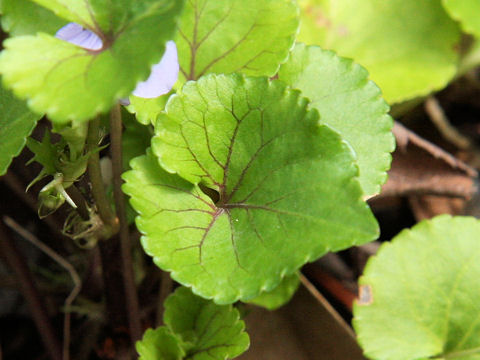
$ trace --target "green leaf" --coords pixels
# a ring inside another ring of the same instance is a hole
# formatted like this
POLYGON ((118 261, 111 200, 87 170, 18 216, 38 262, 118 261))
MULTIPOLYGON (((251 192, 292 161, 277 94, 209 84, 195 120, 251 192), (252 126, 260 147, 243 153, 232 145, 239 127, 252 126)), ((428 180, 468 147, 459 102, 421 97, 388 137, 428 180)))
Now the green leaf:
POLYGON ((320 123, 328 125, 335 129, 352 147, 357 155, 360 172, 359 180, 366 195, 372 195, 380 192, 380 187, 387 179, 386 171, 390 168, 391 158, 390 153, 394 150, 396 144, 391 130, 394 123, 388 113, 389 107, 381 97, 381 92, 373 82, 368 80, 368 73, 364 68, 350 60, 336 56, 333 52, 323 50, 318 47, 299 44, 294 48, 288 61, 280 67, 279 79, 302 91, 302 94, 312 100, 312 105, 320 112, 320 123))
POLYGON ((221 306, 193 294, 190 289, 180 286, 165 302, 164 322, 172 332, 177 335, 183 340, 186 353, 186 358, 194 360, 221 360, 234 358, 248 349, 250 341, 248 335, 244 330, 245 325, 236 309, 230 305, 221 306))
POLYGON ((264 307, 269 310, 274 310, 286 304, 292 298, 299 286, 300 282, 298 272, 289 276, 285 277, 282 281, 279 286, 272 290, 273 291, 263 293, 259 296, 249 301, 250 303, 264 307))
POLYGON ((138 122, 144 125, 155 125, 156 120, 158 116, 165 108, 167 102, 172 93, 170 93, 154 98, 142 98, 131 95, 129 99, 130 103, 131 104, 125 108, 131 113, 135 115, 138 122))
POLYGON ((74 160, 82 155, 86 144, 86 140, 88 131, 88 123, 82 123, 73 122, 65 124, 53 124, 52 131, 62 136, 62 138, 68 146, 70 158, 74 160))
POLYGON ((66 21, 56 16, 50 11, 28 0, 1 0, 0 5, 0 11, 2 15, 1 20, 1 25, 4 30, 14 36, 31 34, 35 34, 38 32, 44 32, 50 34, 55 34, 60 28, 66 24, 66 21))
POLYGON ((246 301, 276 287, 284 276, 292 274, 305 263, 326 253, 373 240, 377 235, 377 224, 368 207, 361 199, 362 192, 357 180, 358 170, 349 146, 331 129, 318 123, 318 111, 308 109, 308 101, 279 81, 270 82, 265 78, 247 78, 237 75, 209 75, 196 82, 187 83, 180 94, 173 96, 167 104, 166 114, 159 118, 156 137, 152 141, 155 158, 152 154, 134 159, 130 164, 134 170, 125 174, 124 191, 132 197, 131 204, 140 215, 136 224, 144 235, 142 243, 147 253, 153 256, 157 265, 170 272, 175 280, 194 289, 195 293, 222 303, 230 303, 240 299, 246 301), (207 188, 206 193, 219 192, 219 199, 216 203, 201 191, 207 188), (177 173, 191 183, 163 171, 158 165, 158 158, 165 169, 177 173))
POLYGON ((476 0, 442 0, 442 3, 447 11, 454 19, 459 21, 461 25, 463 30, 476 36, 480 38, 480 1, 476 0))
POLYGON ((286 60, 289 51, 294 43, 299 24, 298 11, 295 1, 289 0, 224 0, 220 1, 198 0, 187 1, 180 21, 181 25, 175 41, 178 49, 181 72, 181 80, 195 80, 208 73, 223 73, 242 72, 249 75, 262 75, 273 76, 282 62, 286 60))
POLYGON ((341 0, 300 0, 302 25, 298 40, 310 44, 317 44, 326 49, 335 50, 339 55, 352 58, 368 70, 372 78, 382 90, 387 101, 393 103, 424 95, 444 87, 455 74, 458 57, 455 47, 459 40, 460 32, 458 26, 447 14, 438 0, 369 0, 361 1, 341 0))
POLYGON ((136 349, 139 355, 140 355, 139 360, 180 360, 184 358, 185 354, 184 350, 180 347, 180 340, 165 327, 161 327, 154 330, 153 329, 149 329, 145 332, 141 341, 137 341, 136 345, 136 349))
POLYGON ((133 0, 125 0, 113 3, 105 0, 93 0, 77 2, 62 0, 38 0, 37 2, 56 12, 60 16, 88 27, 104 40, 104 49, 97 51, 91 51, 43 33, 32 36, 25 36, 8 39, 4 42, 5 49, 0 56, 0 70, 5 84, 13 89, 16 95, 29 100, 29 106, 37 112, 46 112, 52 121, 62 123, 72 120, 87 121, 99 113, 107 111, 120 98, 128 97, 138 82, 147 78, 152 64, 158 62, 164 51, 166 41, 173 37, 176 25, 176 18, 182 7, 183 1, 171 0, 150 0, 139 3, 133 0), (111 26, 105 17, 109 12, 112 17, 111 26), (91 25, 92 22, 98 23, 100 27, 91 25), (96 12, 90 13, 90 5, 96 12))
POLYGON ((404 230, 391 242, 383 245, 376 256, 369 260, 364 274, 360 280, 361 291, 360 300, 354 306, 354 324, 360 344, 369 358, 387 360, 442 359, 474 360, 480 358, 480 304, 478 300, 480 296, 480 270, 478 238, 480 231, 480 221, 470 217, 452 217, 443 215, 428 221, 423 221, 409 230, 404 230))
POLYGON ((27 137, 30 135, 41 116, 30 112, 24 102, 19 100, 10 92, 0 87, 0 172, 0 176, 5 174, 13 158, 19 154, 25 145, 27 137))

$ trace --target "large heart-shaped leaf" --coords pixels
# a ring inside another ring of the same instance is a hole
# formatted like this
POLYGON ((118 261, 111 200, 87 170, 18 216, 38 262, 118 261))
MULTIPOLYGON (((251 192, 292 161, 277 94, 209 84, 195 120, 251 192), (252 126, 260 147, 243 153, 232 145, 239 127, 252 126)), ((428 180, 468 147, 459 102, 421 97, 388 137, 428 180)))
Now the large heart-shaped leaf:
POLYGON ((95 51, 86 49, 43 33, 33 36, 24 36, 7 39, 4 44, 5 49, 0 57, 0 72, 6 85, 12 88, 18 96, 29 100, 29 106, 38 112, 46 112, 53 122, 67 122, 71 120, 86 121, 99 113, 106 111, 120 98, 128 96, 138 82, 147 78, 152 64, 157 63, 164 51, 166 41, 173 37, 176 24, 176 18, 182 8, 183 0, 151 0, 139 2, 132 0, 114 2, 103 0, 90 0, 74 2, 65 0, 35 0, 40 4, 55 12, 59 16, 79 24, 97 34, 103 40, 103 48, 95 51))
POLYGON ((208 73, 222 73, 241 72, 251 75, 274 75, 278 68, 279 64, 287 58, 289 50, 293 46, 299 25, 298 9, 294 0, 224 0, 220 1, 202 0, 193 0, 187 2, 180 22, 181 24, 176 40, 183 79, 194 80, 208 73))
POLYGON ((372 78, 381 88, 387 101, 393 103, 428 94, 432 91, 444 87, 455 74, 458 57, 455 47, 459 40, 460 31, 458 26, 448 15, 442 7, 440 0, 366 0, 362 1, 340 0, 300 0, 302 11, 302 24, 299 40, 307 43, 320 45, 324 48, 335 50, 339 55, 352 58, 368 70, 372 78))
POLYGON ((333 52, 323 50, 318 47, 299 44, 294 49, 288 61, 280 67, 279 79, 285 81, 293 87, 301 90, 303 94, 311 100, 313 105, 320 113, 320 122, 330 126, 340 133, 343 138, 350 144, 357 154, 360 171, 359 181, 367 196, 380 192, 381 185, 385 182, 387 177, 386 172, 390 166, 391 158, 390 154, 394 149, 394 138, 391 131, 394 122, 388 114, 389 107, 381 97, 380 89, 372 82, 368 80, 368 72, 353 61, 336 56, 333 52))
POLYGON ((25 103, 16 98, 12 93, 0 87, 0 171, 0 175, 5 174, 13 158, 20 153, 26 143, 26 138, 30 135, 41 116, 40 116, 29 111, 25 103))
POLYGON ((480 276, 480 247, 478 243, 480 231, 480 220, 468 217, 452 217, 444 215, 417 225, 410 230, 404 230, 393 241, 382 246, 377 255, 368 262, 364 275, 360 278, 361 296, 354 308, 354 323, 358 338, 367 356, 373 359, 392 360, 439 359, 480 360, 480 284, 478 280, 480 276))
POLYGON ((1 22, 2 28, 7 32, 14 36, 30 34, 35 34, 38 32, 43 32, 51 34, 55 34, 57 30, 66 24, 66 21, 56 16, 50 11, 29 0, 1 0, 0 2, 1 22))
POLYGON ((301 97, 299 91, 289 90, 284 83, 263 78, 245 78, 239 75, 221 76, 209 75, 196 82, 187 83, 180 94, 172 97, 157 124, 153 147, 154 152, 165 169, 178 174, 189 182, 161 170, 153 153, 130 162, 134 170, 125 174, 125 192, 132 197, 131 203, 140 215, 136 224, 144 236, 142 242, 145 249, 160 267, 171 272, 174 279, 193 288, 196 293, 221 303, 250 299, 277 286, 285 275, 293 274, 300 266, 326 253, 369 241, 377 237, 377 224, 368 207, 361 199, 362 191, 356 178, 358 171, 350 147, 329 127, 318 124, 318 112, 308 109, 308 100, 301 97), (202 187, 208 193, 218 192, 219 199, 215 202, 201 191, 202 187))
POLYGON ((452 17, 460 22, 461 25, 464 30, 477 36, 480 37, 480 1, 476 0, 442 0, 443 5, 452 17))

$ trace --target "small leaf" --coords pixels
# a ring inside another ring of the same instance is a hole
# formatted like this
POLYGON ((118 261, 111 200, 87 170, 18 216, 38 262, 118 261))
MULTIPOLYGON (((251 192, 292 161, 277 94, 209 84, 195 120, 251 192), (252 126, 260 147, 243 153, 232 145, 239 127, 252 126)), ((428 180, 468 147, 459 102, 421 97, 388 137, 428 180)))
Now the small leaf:
POLYGON ((459 28, 442 7, 440 1, 424 0, 366 0, 362 1, 340 0, 300 0, 302 25, 298 40, 306 43, 319 45, 323 48, 335 50, 340 56, 352 58, 368 70, 372 79, 382 89, 385 99, 392 104, 416 97, 426 95, 445 86, 455 74, 458 57, 455 47, 461 38, 459 28))
POLYGON ((193 0, 187 2, 180 21, 181 25, 175 41, 178 48, 181 72, 184 80, 195 80, 208 73, 224 73, 241 72, 251 75, 262 75, 273 76, 282 62, 286 60, 289 50, 293 46, 299 25, 298 9, 294 0, 225 0, 219 1, 193 0))
POLYGON ((16 98, 12 93, 0 87, 0 172, 0 176, 5 174, 13 158, 19 154, 25 145, 26 139, 32 132, 37 122, 42 117, 29 111, 25 103, 16 98))
POLYGON ((172 332, 183 340, 187 359, 198 360, 221 360, 234 358, 248 349, 250 341, 248 335, 244 330, 245 325, 236 309, 230 305, 221 306, 193 294, 190 289, 180 286, 165 302, 164 322, 172 332))
POLYGON ((320 123, 327 124, 336 130, 352 147, 357 155, 360 172, 359 180, 366 195, 372 195, 380 192, 380 187, 387 179, 386 171, 390 168, 391 158, 390 153, 394 150, 395 142, 392 132, 393 122, 388 113, 389 107, 381 97, 381 93, 379 89, 372 81, 368 81, 368 72, 353 61, 336 56, 333 52, 323 50, 319 47, 297 44, 288 61, 280 67, 279 79, 302 91, 302 94, 312 100, 312 105, 320 112, 320 123))
POLYGON ((129 99, 130 103, 126 108, 130 113, 134 114, 139 123, 146 125, 155 125, 156 120, 158 116, 165 108, 165 106, 171 94, 170 93, 156 98, 142 98, 131 95, 129 99))
POLYGON ((480 231, 480 221, 470 217, 453 217, 442 215, 428 221, 423 221, 409 230, 404 230, 391 242, 383 245, 376 256, 369 260, 364 275, 360 278, 361 297, 354 307, 354 325, 358 336, 358 340, 369 358, 387 360, 445 359, 473 360, 480 358, 480 304, 478 300, 480 296, 480 270, 478 238, 480 231))
POLYGON ((185 353, 180 344, 180 340, 165 327, 161 327, 154 330, 149 328, 144 334, 142 340, 136 343, 136 349, 139 355, 140 355, 139 360, 179 360, 184 359, 185 353))
POLYGON ((40 6, 29 0, 1 0, 0 5, 0 11, 2 15, 1 20, 2 28, 11 35, 15 36, 31 34, 33 35, 39 32, 44 32, 50 34, 55 34, 57 30, 66 24, 66 20, 60 18, 50 11, 40 6))
POLYGON ((136 225, 144 235, 142 242, 145 250, 161 268, 172 272, 172 277, 182 284, 193 287, 195 293, 220 303, 230 303, 240 299, 246 301, 276 287, 284 276, 292 274, 302 265, 326 253, 373 240, 377 235, 377 224, 368 207, 361 199, 362 192, 357 180, 358 171, 349 146, 327 126, 318 125, 318 112, 308 109, 308 101, 279 81, 270 82, 265 78, 247 78, 237 75, 209 75, 196 82, 187 83, 180 94, 173 96, 168 102, 166 112, 157 123, 157 135, 152 141, 155 158, 151 152, 130 162, 133 170, 125 174, 124 191, 132 197, 131 204, 140 215, 136 225), (161 170, 158 161, 170 172, 175 172, 192 183, 161 170), (215 202, 200 189, 213 196, 218 192, 219 200, 215 202))
POLYGON ((183 1, 169 0, 162 1, 150 0, 139 3, 132 0, 113 3, 109 1, 87 1, 75 2, 63 0, 36 0, 41 4, 56 12, 60 16, 80 24, 97 34, 103 40, 103 49, 96 51, 89 50, 40 32, 35 36, 25 36, 8 39, 4 42, 5 49, 0 56, 0 72, 6 85, 12 88, 19 97, 29 99, 29 106, 38 112, 46 112, 52 121, 64 124, 70 120, 87 121, 99 113, 107 111, 118 99, 128 97, 139 81, 147 79, 151 66, 160 59, 165 49, 165 43, 173 37, 176 25, 176 19, 182 7, 183 1), (105 17, 108 13, 111 18, 111 25, 105 17), (91 14, 90 5, 95 11, 91 14))
POLYGON ((480 1, 476 0, 442 0, 442 3, 447 11, 454 19, 459 21, 461 25, 463 30, 476 36, 480 38, 480 1))
POLYGON ((296 273, 291 275, 284 278, 280 284, 276 288, 269 292, 264 292, 259 296, 249 301, 250 303, 264 307, 269 310, 274 310, 286 304, 292 298, 299 286, 300 282, 299 275, 296 273))

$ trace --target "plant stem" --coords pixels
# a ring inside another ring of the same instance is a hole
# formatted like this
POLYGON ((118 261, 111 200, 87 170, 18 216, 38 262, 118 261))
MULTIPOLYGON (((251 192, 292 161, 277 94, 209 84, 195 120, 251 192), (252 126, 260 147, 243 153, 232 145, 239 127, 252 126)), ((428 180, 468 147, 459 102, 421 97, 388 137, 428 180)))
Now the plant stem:
POLYGON ((46 311, 45 305, 39 292, 35 285, 32 275, 22 255, 15 246, 13 241, 10 237, 8 230, 0 220, 0 253, 6 262, 14 272, 19 281, 20 289, 30 309, 35 324, 41 337, 50 358, 54 360, 62 360, 62 349, 53 329, 46 311))
POLYGON ((100 121, 98 117, 90 122, 87 137, 87 151, 91 152, 88 162, 88 174, 90 179, 92 190, 92 194, 100 216, 105 226, 105 238, 109 238, 118 231, 118 222, 107 198, 102 178, 99 157, 99 153, 94 149, 98 146, 99 140, 100 121))
POLYGON ((75 185, 72 185, 65 190, 70 197, 74 202, 77 207, 77 211, 80 216, 83 220, 89 220, 90 217, 85 198, 83 196, 79 190, 75 185))
POLYGON ((110 119, 110 133, 111 145, 110 150, 112 159, 114 195, 116 211, 120 222, 120 230, 119 235, 121 243, 122 261, 126 300, 128 308, 128 316, 131 339, 134 343, 141 338, 142 331, 141 327, 137 291, 134 279, 133 264, 131 252, 131 246, 128 225, 126 217, 125 202, 124 195, 121 188, 123 182, 121 176, 123 171, 122 160, 122 122, 120 105, 116 104, 111 112, 110 119))

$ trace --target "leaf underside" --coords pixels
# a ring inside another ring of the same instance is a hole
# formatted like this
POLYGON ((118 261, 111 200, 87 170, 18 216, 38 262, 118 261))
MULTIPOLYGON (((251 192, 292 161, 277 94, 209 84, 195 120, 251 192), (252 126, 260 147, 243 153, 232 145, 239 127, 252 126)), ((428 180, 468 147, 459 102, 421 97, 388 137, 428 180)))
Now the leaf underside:
POLYGON ((279 73, 279 79, 302 91, 302 94, 311 100, 311 105, 319 111, 321 123, 329 125, 334 129, 351 145, 357 156, 360 173, 359 180, 366 195, 372 195, 378 193, 382 184, 387 180, 386 171, 390 168, 391 159, 390 152, 394 151, 395 143, 391 130, 394 123, 388 113, 389 107, 381 97, 381 91, 373 82, 368 80, 368 72, 353 61, 336 56, 333 52, 323 50, 316 46, 306 46, 302 44, 297 44, 286 63, 281 66, 279 73))
POLYGON ((123 0, 111 6, 111 1, 90 0, 81 2, 36 0, 41 4, 67 20, 76 22, 96 33, 104 40, 104 49, 96 52, 87 50, 44 33, 7 39, 4 43, 5 48, 0 57, 0 72, 3 76, 4 83, 14 91, 17 96, 28 100, 29 106, 37 112, 46 112, 52 121, 62 123, 72 120, 87 121, 99 113, 107 111, 117 100, 128 96, 138 82, 147 78, 152 64, 158 62, 164 51, 166 42, 173 37, 176 25, 176 18, 180 12, 183 1, 166 0, 162 1, 146 0, 139 5, 133 0, 123 0))
POLYGON ((197 79, 201 76, 210 73, 225 73, 240 72, 250 75, 260 75, 273 76, 281 63, 287 58, 289 50, 293 46, 299 25, 298 10, 295 2, 291 0, 257 0, 253 1, 237 0, 214 1, 210 0, 193 0, 187 2, 181 18, 179 30, 175 41, 178 48, 181 72, 181 81, 197 79))
POLYGON ((326 253, 373 240, 377 235, 377 224, 366 204, 361 199, 362 193, 356 177, 358 173, 350 148, 328 126, 318 125, 318 112, 308 109, 308 101, 279 81, 270 82, 265 78, 245 78, 239 75, 221 76, 210 75, 195 82, 188 82, 180 94, 172 97, 167 105, 166 114, 157 121, 157 135, 152 141, 153 151, 130 162, 133 170, 125 174, 124 191, 131 196, 131 204, 138 213, 137 226, 144 235, 142 242, 145 250, 161 268, 172 272, 172 277, 180 283, 192 287, 195 293, 220 303, 248 300, 277 286, 284 276, 294 273, 300 266, 326 253), (201 187, 217 191, 220 198, 216 203, 202 191, 201 187), (170 174, 160 169, 159 162, 166 169, 179 175, 170 174))
POLYGON ((24 102, 18 99, 10 92, 0 87, 0 172, 0 176, 5 174, 13 158, 18 155, 26 144, 26 138, 30 135, 41 116, 30 112, 24 102))
POLYGON ((339 55, 352 58, 368 70, 372 78, 382 90, 388 103, 396 103, 427 94, 445 86, 455 74, 458 56, 455 46, 459 42, 460 34, 458 25, 450 18, 442 7, 440 1, 422 0, 369 0, 354 2, 347 0, 300 0, 302 25, 298 40, 310 44, 317 44, 323 48, 335 50, 339 55))
POLYGON ((452 217, 443 215, 430 220, 419 223, 410 230, 404 230, 393 241, 382 246, 377 255, 370 260, 360 281, 361 290, 366 296, 354 306, 354 325, 361 345, 369 358, 389 360, 442 359, 480 360, 480 304, 478 300, 480 293, 480 270, 478 238, 480 231, 480 221, 470 217, 452 217))

